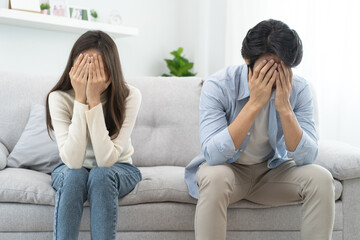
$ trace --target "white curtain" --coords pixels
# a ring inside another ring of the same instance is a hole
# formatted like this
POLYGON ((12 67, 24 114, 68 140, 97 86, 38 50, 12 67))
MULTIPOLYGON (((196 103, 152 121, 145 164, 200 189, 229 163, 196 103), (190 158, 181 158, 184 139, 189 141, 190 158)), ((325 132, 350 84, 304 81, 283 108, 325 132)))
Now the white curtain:
POLYGON ((320 115, 320 139, 332 139, 346 142, 356 146, 360 147, 360 18, 360 1, 354 0, 298 0, 227 0, 226 37, 226 65, 244 63, 240 52, 242 41, 248 30, 259 22, 270 18, 281 20, 297 31, 303 43, 304 55, 301 64, 293 72, 305 78, 315 86, 317 93, 320 115))

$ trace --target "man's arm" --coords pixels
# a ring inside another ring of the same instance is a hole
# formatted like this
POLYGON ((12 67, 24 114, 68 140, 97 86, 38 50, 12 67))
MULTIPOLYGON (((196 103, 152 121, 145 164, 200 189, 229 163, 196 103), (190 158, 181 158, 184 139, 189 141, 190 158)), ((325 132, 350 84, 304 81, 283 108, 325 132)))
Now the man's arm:
POLYGON ((232 138, 235 148, 238 149, 246 137, 248 132, 258 113, 262 108, 269 100, 271 95, 272 87, 278 75, 277 70, 276 72, 277 64, 272 60, 268 62, 264 60, 254 69, 254 75, 249 69, 249 75, 248 77, 249 81, 250 99, 235 119, 229 126, 229 132, 232 138))
POLYGON ((288 151, 288 157, 293 158, 298 165, 301 165, 311 163, 315 160, 317 153, 317 143, 315 126, 313 120, 313 110, 311 94, 307 85, 298 95, 298 103, 294 110, 292 108, 289 101, 290 94, 292 86, 292 81, 293 75, 291 69, 286 67, 283 62, 279 68, 279 77, 276 82, 276 89, 275 106, 280 116, 282 126, 284 135, 285 144, 288 151))
POLYGON ((277 74, 275 61, 264 61, 254 70, 254 76, 250 71, 249 78, 251 83, 249 84, 250 92, 250 100, 244 107, 233 122, 228 126, 226 115, 226 107, 228 104, 221 88, 215 81, 205 81, 200 98, 200 125, 199 129, 200 133, 200 138, 202 151, 207 162, 211 165, 216 165, 221 164, 232 158, 236 153, 246 136, 257 114, 263 106, 270 99, 272 85, 274 84, 277 74))

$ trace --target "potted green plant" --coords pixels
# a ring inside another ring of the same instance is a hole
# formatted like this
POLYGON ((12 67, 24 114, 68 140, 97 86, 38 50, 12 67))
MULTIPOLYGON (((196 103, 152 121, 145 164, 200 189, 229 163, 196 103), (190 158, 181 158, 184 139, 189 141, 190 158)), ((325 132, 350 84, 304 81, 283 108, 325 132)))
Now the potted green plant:
POLYGON ((49 15, 50 13, 50 5, 47 3, 43 3, 40 5, 41 13, 44 14, 49 15))
POLYGON ((90 15, 92 16, 92 20, 96 22, 98 21, 98 16, 97 12, 93 9, 90 10, 90 15))
POLYGON ((175 57, 172 59, 164 59, 170 72, 170 74, 164 74, 161 76, 167 76, 165 77, 172 76, 184 77, 189 76, 195 76, 196 74, 189 71, 189 70, 193 68, 194 64, 193 62, 189 62, 189 60, 183 56, 181 56, 183 49, 184 48, 180 47, 176 50, 169 53, 175 57))

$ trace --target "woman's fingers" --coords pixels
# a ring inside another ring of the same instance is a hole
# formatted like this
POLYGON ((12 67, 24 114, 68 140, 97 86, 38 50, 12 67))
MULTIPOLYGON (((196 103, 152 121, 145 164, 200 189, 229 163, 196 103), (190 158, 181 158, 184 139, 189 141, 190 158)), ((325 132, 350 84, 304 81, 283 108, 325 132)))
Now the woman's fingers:
POLYGON ((83 79, 86 78, 88 73, 88 64, 87 62, 82 70, 80 78, 81 80, 85 80, 83 79))
POLYGON ((81 52, 80 54, 76 59, 74 63, 74 66, 78 66, 83 58, 84 56, 81 52))
POLYGON ((107 89, 107 87, 111 84, 111 80, 110 76, 108 80, 107 80, 105 89, 107 89))
POLYGON ((92 82, 93 76, 93 63, 92 61, 89 65, 89 82, 92 82))
POLYGON ((96 75, 96 77, 99 81, 100 79, 98 78, 101 78, 100 69, 98 58, 98 55, 96 55, 94 56, 95 62, 94 60, 95 65, 94 66, 94 71, 95 69, 94 75, 96 75))
POLYGON ((80 75, 81 71, 85 64, 88 60, 88 54, 86 54, 84 58, 82 58, 81 62, 76 64, 75 67, 75 77, 78 77, 80 75))
POLYGON ((104 64, 102 58, 101 54, 100 56, 99 54, 99 60, 100 72, 103 79, 105 79, 104 64))

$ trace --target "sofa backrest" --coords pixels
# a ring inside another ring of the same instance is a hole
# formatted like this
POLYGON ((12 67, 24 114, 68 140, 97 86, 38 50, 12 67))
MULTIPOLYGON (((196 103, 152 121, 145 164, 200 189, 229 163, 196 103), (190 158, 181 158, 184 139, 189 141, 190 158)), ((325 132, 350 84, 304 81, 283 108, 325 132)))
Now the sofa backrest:
POLYGON ((186 166, 194 157, 200 153, 200 143, 198 129, 199 119, 198 109, 201 87, 201 79, 192 77, 181 78, 173 77, 148 77, 144 78, 128 78, 127 82, 140 90, 142 94, 142 101, 136 124, 131 137, 135 152, 133 156, 133 161, 136 166, 144 166, 165 165, 186 166))
MULTIPOLYGON (((198 108, 202 79, 194 77, 181 78, 171 77, 166 78, 160 77, 139 77, 137 78, 126 78, 128 83, 140 89, 142 96, 142 102, 137 121, 132 136, 132 143, 135 149, 133 157, 134 164, 138 166, 146 166, 167 165, 186 166, 196 155, 200 153, 200 143, 198 129, 198 108)), ((29 76, 24 73, 20 73, 0 72, 0 142, 11 152, 20 137, 28 119, 31 103, 45 104, 45 99, 46 95, 59 79, 55 76, 29 76)), ((315 122, 318 127, 318 110, 316 98, 314 97, 315 122)), ((315 93, 312 87, 313 95, 315 93)))

